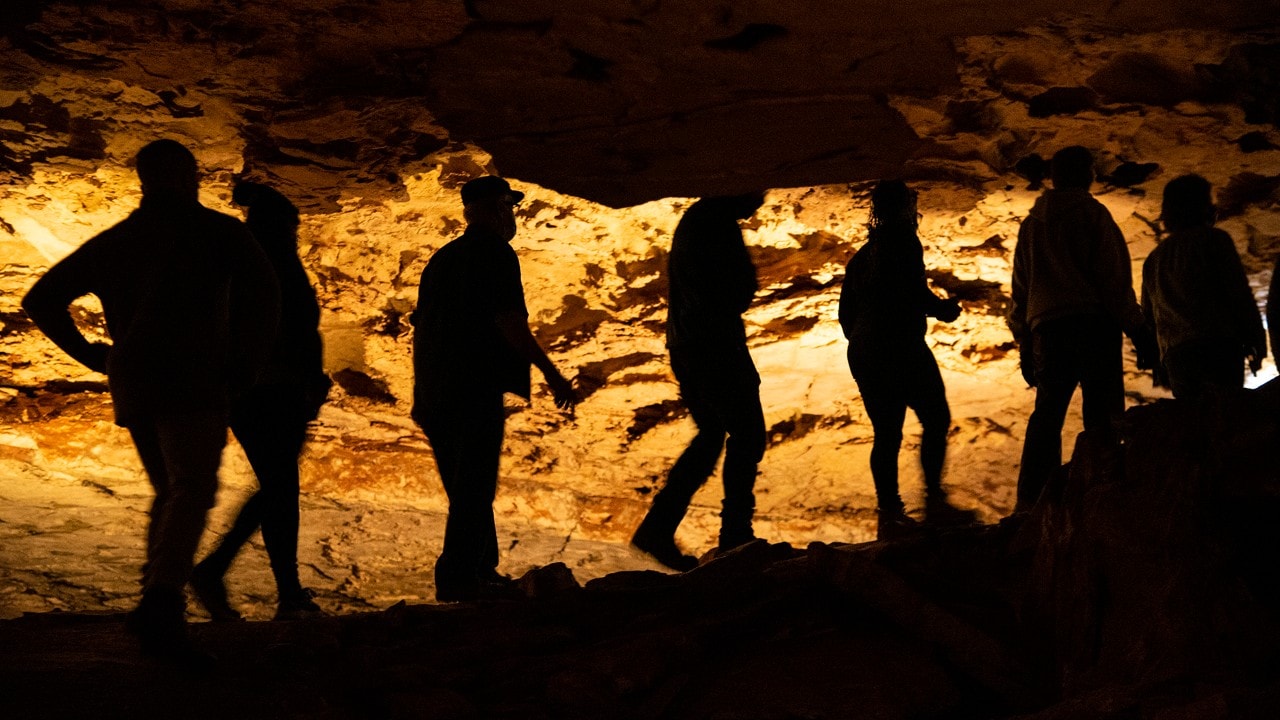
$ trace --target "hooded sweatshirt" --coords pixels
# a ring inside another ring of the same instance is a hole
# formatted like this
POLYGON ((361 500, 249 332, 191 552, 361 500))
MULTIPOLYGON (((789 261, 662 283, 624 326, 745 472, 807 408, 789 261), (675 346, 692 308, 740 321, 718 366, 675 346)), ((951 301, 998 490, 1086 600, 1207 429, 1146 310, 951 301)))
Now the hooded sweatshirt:
POLYGON ((1239 349, 1250 348, 1261 350, 1265 349, 1265 334, 1258 309, 1237 251, 1229 235, 1222 230, 1206 225, 1173 232, 1150 254, 1143 266, 1142 300, 1144 312, 1153 321, 1162 359, 1180 345, 1194 341, 1219 341, 1239 349))
POLYGON ((1047 321, 1070 317, 1097 315, 1110 317, 1127 332, 1136 331, 1142 324, 1142 313, 1133 289, 1130 255, 1122 234, 1107 209, 1085 189, 1050 189, 1040 196, 1021 226, 1015 252, 1012 283, 1012 306, 1007 320, 1014 336, 1021 339, 1047 321))

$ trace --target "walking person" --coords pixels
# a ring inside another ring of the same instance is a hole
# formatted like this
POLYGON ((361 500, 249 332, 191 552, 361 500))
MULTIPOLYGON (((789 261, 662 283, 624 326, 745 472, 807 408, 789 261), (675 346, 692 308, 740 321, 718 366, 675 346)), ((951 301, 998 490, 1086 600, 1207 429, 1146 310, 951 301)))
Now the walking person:
POLYGON ((950 505, 941 483, 951 418, 945 387, 934 356, 925 341, 927 317, 952 323, 962 311, 957 300, 940 298, 930 290, 926 280, 922 246, 917 234, 917 194, 900 180, 884 180, 871 190, 871 210, 867 243, 854 254, 847 267, 840 298, 839 321, 848 341, 848 362, 875 432, 870 462, 877 498, 881 537, 915 524, 906 514, 898 483, 898 461, 906 410, 913 409, 922 425, 920 457, 925 482, 927 518, 938 523, 973 519, 950 505))
POLYGON ((754 484, 767 441, 759 391, 760 379, 749 352, 742 317, 759 285, 738 222, 750 218, 764 203, 762 192, 733 196, 707 197, 689 207, 675 229, 668 265, 669 291, 667 343, 681 398, 697 426, 697 434, 672 467, 666 480, 632 539, 631 544, 674 570, 685 571, 697 566, 697 559, 680 551, 673 537, 695 493, 707 481, 724 449, 723 483, 724 487, 718 548, 723 552, 753 540, 754 484))
POLYGON ((331 385, 322 365, 322 341, 318 328, 320 313, 315 291, 297 254, 298 210, 287 198, 265 185, 241 181, 233 189, 233 201, 248 208, 246 223, 269 260, 280 288, 281 309, 279 330, 267 367, 257 384, 240 392, 233 398, 230 425, 258 479, 259 489, 246 502, 216 548, 195 567, 191 584, 198 600, 216 621, 239 620, 241 616, 229 603, 223 579, 239 551, 260 526, 277 590, 276 620, 288 620, 323 614, 309 589, 302 587, 298 574, 299 494, 299 457, 307 438, 308 423, 315 419, 331 385))
POLYGON ((117 424, 129 430, 155 494, 148 526, 141 601, 130 615, 129 628, 138 636, 144 653, 181 662, 201 662, 208 658, 192 645, 186 630, 184 589, 190 578, 194 555, 217 489, 217 473, 226 438, 231 395, 257 382, 274 342, 279 305, 277 284, 266 257, 243 223, 199 204, 196 158, 175 140, 157 140, 141 148, 135 159, 142 190, 142 204, 129 217, 83 244, 40 278, 25 297, 22 306, 34 323, 72 357, 93 370, 106 373, 117 424), (111 344, 91 342, 78 330, 69 310, 71 301, 91 293, 101 300, 111 344))
POLYGON ((429 439, 449 502, 443 550, 435 566, 436 598, 441 601, 465 601, 511 594, 511 581, 496 571, 499 559, 493 509, 504 430, 504 393, 530 398, 530 365, 536 366, 546 379, 558 408, 571 411, 579 399, 571 383, 560 373, 530 332, 518 256, 510 244, 516 234, 514 208, 524 197, 499 176, 483 176, 467 183, 460 189, 467 229, 433 255, 422 275, 417 306, 414 312, 414 404, 412 415, 429 439))

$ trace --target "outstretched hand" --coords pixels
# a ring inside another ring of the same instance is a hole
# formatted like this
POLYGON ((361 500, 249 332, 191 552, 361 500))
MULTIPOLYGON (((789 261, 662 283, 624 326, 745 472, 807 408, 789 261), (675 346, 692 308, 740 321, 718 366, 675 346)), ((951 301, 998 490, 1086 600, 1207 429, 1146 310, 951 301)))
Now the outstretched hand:
POLYGON ((1265 351, 1255 347, 1246 347, 1245 352, 1248 362, 1248 366, 1252 374, 1255 375, 1260 371, 1265 355, 1265 351))
POLYGON ((555 404, 559 409, 569 412, 573 411, 580 399, 579 394, 568 379, 558 373, 546 378, 552 392, 555 404))

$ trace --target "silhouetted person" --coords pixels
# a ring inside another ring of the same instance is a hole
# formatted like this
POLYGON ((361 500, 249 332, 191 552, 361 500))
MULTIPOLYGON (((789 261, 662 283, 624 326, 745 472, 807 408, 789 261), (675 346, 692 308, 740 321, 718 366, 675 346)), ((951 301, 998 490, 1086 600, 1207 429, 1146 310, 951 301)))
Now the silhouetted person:
POLYGON ((223 578, 240 549, 260 526, 278 593, 277 619, 293 619, 321 613, 309 590, 301 586, 297 566, 299 522, 299 457, 306 439, 308 423, 316 417, 331 384, 322 366, 322 342, 318 329, 320 314, 316 296, 297 253, 298 210, 287 198, 265 185, 240 181, 233 189, 233 201, 248 208, 247 224, 270 262, 280 287, 280 326, 269 363, 258 384, 237 393, 232 402, 231 427, 258 478, 260 489, 247 501, 215 550, 195 567, 191 583, 197 597, 215 620, 240 620, 240 614, 228 603, 223 578))
MULTIPOLYGON (((1266 307, 1267 326, 1271 344, 1271 351, 1273 358, 1280 358, 1280 257, 1278 257, 1273 270, 1266 307)), ((1280 359, 1277 359, 1277 365, 1280 365, 1280 359)))
POLYGON ((697 490, 706 482, 727 444, 723 472, 724 492, 718 548, 725 550, 753 541, 754 483, 767 441, 759 393, 759 377, 747 347, 742 316, 757 291, 757 277, 737 222, 751 217, 764 204, 761 192, 736 196, 707 197, 696 202, 687 210, 675 229, 668 265, 669 293, 667 344, 680 395, 697 427, 697 435, 671 468, 665 485, 654 498, 652 506, 631 540, 633 545, 669 567, 683 571, 697 566, 696 559, 679 551, 673 536, 697 490))
POLYGON ((1074 146, 1058 151, 1051 160, 1052 188, 1041 195, 1021 225, 1014 258, 1011 311, 1007 320, 1021 350, 1023 376, 1036 391, 1035 407, 1027 426, 1017 492, 1017 511, 1026 511, 1034 505, 1046 481, 1061 464, 1061 434, 1068 407, 1077 386, 1082 389, 1085 430, 1112 438, 1124 412, 1122 331, 1134 339, 1144 365, 1147 348, 1142 334, 1143 318, 1133 288, 1129 253, 1124 237, 1107 209, 1088 192, 1094 178, 1092 154, 1084 147, 1074 146))
POLYGON ((921 459, 927 494, 926 510, 933 520, 955 520, 962 515, 948 504, 941 482, 951 418, 943 381, 933 355, 925 341, 927 316, 951 323, 960 315, 959 302, 938 297, 927 287, 922 246, 918 237, 916 193, 900 180, 880 181, 871 192, 872 205, 867 243, 854 254, 847 267, 840 300, 839 317, 843 332, 849 341, 848 362, 874 429, 871 469, 877 497, 882 532, 914 524, 906 515, 898 485, 898 456, 903 436, 902 429, 907 408, 914 410, 922 426, 921 459))
POLYGON ((529 330, 518 256, 509 244, 516 234, 514 208, 524 197, 497 176, 486 176, 466 182, 461 191, 466 231, 434 254, 422 274, 414 322, 414 417, 430 442, 450 504, 443 549, 435 567, 436 596, 439 601, 460 601, 507 594, 511 581, 497 572, 498 554, 493 508, 504 429, 504 392, 530 398, 530 363, 542 371, 559 408, 570 410, 578 399, 570 382, 555 367, 529 330))
POLYGON ((1175 398, 1189 398, 1198 395, 1208 386, 1239 389, 1244 381, 1244 359, 1256 373, 1266 353, 1266 334, 1239 255, 1229 234, 1213 226, 1217 216, 1208 181, 1197 175, 1184 175, 1169 182, 1163 191, 1162 218, 1167 234, 1143 265, 1142 306, 1148 322, 1152 324, 1159 347, 1161 365, 1175 398))
POLYGON ((107 374, 117 424, 129 429, 155 493, 148 529, 141 602, 130 615, 129 628, 139 636, 144 652, 180 660, 200 660, 186 633, 184 593, 208 509, 213 505, 221 453, 225 444, 231 393, 254 383, 272 345, 278 314, 278 290, 269 262, 242 222, 202 206, 198 200, 197 164, 192 154, 176 141, 160 140, 146 145, 135 158, 143 194, 141 205, 128 218, 93 238, 48 271, 32 288, 22 303, 29 316, 58 346, 87 367, 107 374), (90 293, 101 299, 111 344, 89 342, 76 327, 68 308, 72 301, 90 293))

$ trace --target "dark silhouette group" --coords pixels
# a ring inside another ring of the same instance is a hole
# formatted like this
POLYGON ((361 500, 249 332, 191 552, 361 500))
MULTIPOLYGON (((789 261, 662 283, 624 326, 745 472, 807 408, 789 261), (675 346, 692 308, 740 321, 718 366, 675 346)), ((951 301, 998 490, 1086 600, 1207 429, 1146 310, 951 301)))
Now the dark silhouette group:
MULTIPOLYGON (((196 158, 178 142, 163 139, 146 145, 135 158, 144 196, 138 209, 51 268, 29 291, 22 305, 35 324, 74 359, 107 376, 118 423, 129 429, 154 490, 140 600, 128 623, 146 653, 184 661, 202 661, 185 630, 186 585, 215 620, 239 620, 223 580, 239 550, 260 526, 278 592, 277 620, 322 614, 298 576, 299 456, 331 384, 322 367, 318 303, 297 253, 298 208, 274 189, 248 181, 236 184, 232 201, 247 208, 247 224, 199 204, 196 158), (260 484, 217 547, 197 565, 192 564, 217 487, 217 471, 229 428, 243 447, 260 484), (89 293, 101 299, 111 343, 92 343, 75 326, 68 306, 89 293)), ((1123 334, 1132 338, 1141 366, 1182 400, 1242 386, 1245 361, 1256 372, 1266 352, 1265 332, 1232 240, 1217 228, 1209 183, 1196 175, 1177 178, 1165 188, 1162 216, 1168 235, 1145 262, 1140 305, 1134 292, 1127 244, 1108 210, 1088 192, 1094 178, 1092 155, 1079 146, 1060 150, 1050 164, 1052 188, 1044 191, 1021 226, 1014 255, 1009 325, 1020 348, 1023 377, 1037 391, 1022 454, 1015 511, 1030 511, 1061 462, 1063 422, 1076 387, 1082 388, 1086 432, 1115 441, 1124 407, 1123 334)), ((497 176, 483 176, 460 188, 466 230, 434 254, 423 271, 413 323, 414 417, 430 443, 449 503, 444 545, 434 570, 437 600, 460 601, 514 596, 513 581, 500 572, 493 508, 504 434, 504 394, 531 397, 530 365, 539 368, 559 408, 571 413, 580 396, 531 333, 514 238, 521 194, 497 176)), ((757 374, 742 317, 759 288, 740 224, 763 206, 763 193, 702 198, 689 207, 676 227, 670 252, 667 340, 672 370, 698 432, 673 466, 630 542, 668 568, 685 572, 700 562, 679 548, 674 533, 724 453, 719 553, 754 541, 754 485, 767 442, 757 374)), ((941 372, 925 339, 929 317, 952 323, 962 314, 960 302, 935 295, 926 278, 915 191, 899 180, 884 180, 873 186, 867 241, 848 263, 839 304, 839 323, 848 341, 848 362, 875 434, 870 462, 882 536, 913 529, 898 488, 898 459, 908 407, 923 427, 920 448, 928 523, 970 522, 974 516, 951 505, 942 482, 951 417, 941 372)))

